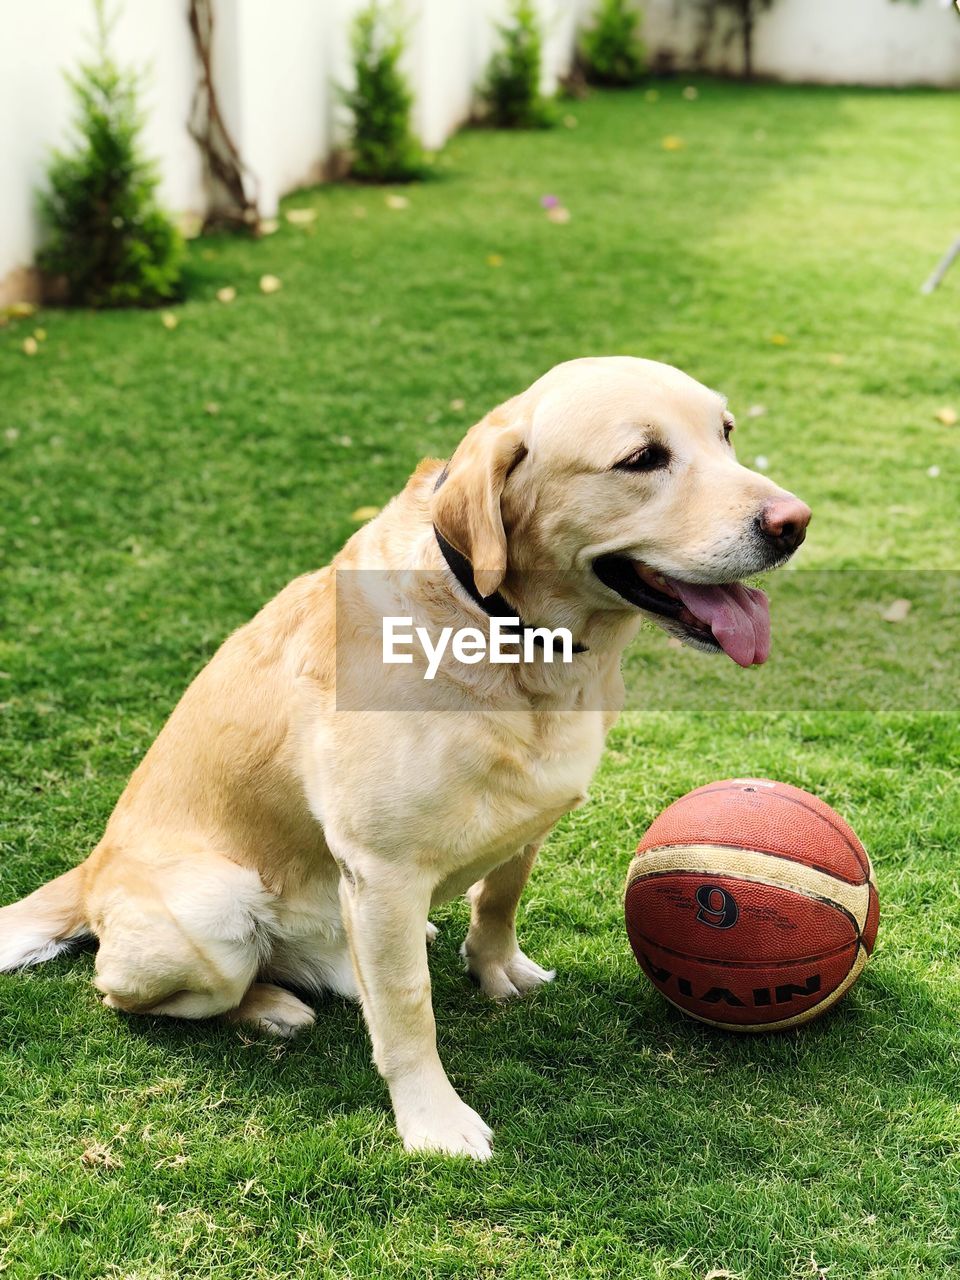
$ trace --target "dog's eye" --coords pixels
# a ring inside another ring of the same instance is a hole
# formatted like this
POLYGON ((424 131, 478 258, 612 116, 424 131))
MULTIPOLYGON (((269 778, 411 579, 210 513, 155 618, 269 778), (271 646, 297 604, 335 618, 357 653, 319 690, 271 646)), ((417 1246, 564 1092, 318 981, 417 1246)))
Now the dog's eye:
POLYGON ((635 472, 647 472, 666 468, 670 465, 671 457, 668 449, 663 445, 656 443, 651 443, 636 451, 616 464, 614 469, 635 472))
POLYGON ((725 416, 723 424, 723 434, 725 442, 729 443, 734 430, 735 424, 732 418, 733 417, 725 416))

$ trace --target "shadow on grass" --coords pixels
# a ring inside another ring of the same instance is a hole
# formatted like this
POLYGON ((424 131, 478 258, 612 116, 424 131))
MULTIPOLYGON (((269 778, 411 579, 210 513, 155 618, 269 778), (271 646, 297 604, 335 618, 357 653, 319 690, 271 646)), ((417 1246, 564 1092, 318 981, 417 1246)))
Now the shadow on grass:
MULTIPOLYGON (((425 1251, 452 1229, 456 1243, 435 1245, 453 1275, 462 1273, 479 1242, 526 1266, 504 1276, 661 1275, 638 1262, 652 1251, 687 1260, 687 1275, 704 1274, 719 1261, 746 1274, 785 1276, 799 1241, 827 1240, 843 1225, 879 1213, 883 1226, 877 1239, 842 1232, 834 1250, 861 1275, 873 1250, 908 1248, 920 1232, 938 1266, 945 1247, 935 1210, 959 1081, 944 1048, 954 1042, 951 1011, 930 998, 922 984, 880 962, 837 1010, 797 1032, 751 1037, 726 1034, 689 1020, 666 1004, 637 969, 618 923, 576 938, 557 981, 526 1000, 491 1005, 463 977, 457 955, 463 912, 444 911, 431 965, 441 1054, 454 1084, 495 1129, 495 1160, 488 1165, 403 1154, 358 1008, 336 999, 320 999, 316 1027, 291 1043, 255 1038, 235 1027, 118 1016, 99 1007, 88 981, 89 956, 59 961, 23 980, 5 980, 0 1019, 0 1091, 20 1134, 55 1132, 58 1150, 77 1151, 82 1132, 104 1138, 126 1156, 123 1166, 94 1173, 73 1163, 56 1199, 57 1221, 84 1222, 93 1193, 108 1223, 106 1250, 129 1229, 111 1206, 124 1204, 150 1227, 156 1203, 193 1205, 228 1221, 255 1222, 274 1252, 285 1257, 305 1233, 348 1257, 369 1253, 370 1274, 382 1274, 383 1257, 410 1256, 396 1274, 423 1274, 425 1251), (601 1250, 602 1268, 588 1273, 577 1259, 581 1250, 601 1250), (769 1256, 763 1270, 749 1270, 758 1252, 769 1256), (50 1035, 59 1004, 61 1037, 50 1035)), ((75 1240, 58 1235, 67 1272, 77 1261, 83 1230, 75 1240)), ((141 1250, 171 1249, 168 1223, 141 1250)), ((40 1178, 36 1194, 45 1217, 54 1182, 40 1178)), ((38 1232, 37 1256, 53 1246, 38 1232)))
MULTIPOLYGON (((432 965, 440 1052, 457 1087, 519 1146, 588 1141, 623 1130, 649 1129, 651 1141, 685 1117, 712 1116, 711 1125, 765 1096, 772 1112, 810 1106, 841 1112, 847 1124, 862 1101, 918 1090, 954 1097, 958 1064, 945 1062, 944 1047, 953 1033, 953 1012, 908 975, 869 967, 851 994, 834 1010, 795 1031, 739 1036, 690 1020, 662 999, 635 965, 625 943, 613 952, 610 936, 596 940, 603 961, 573 964, 550 986, 525 999, 497 1005, 485 999, 461 971, 451 929, 432 965), (590 1114, 588 1133, 580 1132, 585 1112, 590 1114), (722 1083, 722 1106, 717 1107, 718 1074, 722 1083)), ((375 1070, 360 1008, 335 996, 305 996, 317 1011, 316 1026, 287 1043, 222 1023, 120 1015, 97 1007, 99 996, 89 988, 69 1002, 75 1019, 54 1059, 61 1063, 77 1048, 88 1066, 101 1054, 113 1060, 127 1038, 140 1068, 188 1070, 196 1086, 269 1107, 271 1097, 293 1098, 299 1126, 335 1124, 354 1108, 388 1109, 386 1091, 375 1070), (102 1045, 90 1040, 91 1022, 101 1022, 102 1045)), ((21 1017, 11 1017, 3 1038, 12 1062, 22 1055, 39 1067, 33 1035, 40 1025, 48 1029, 41 1058, 48 1060, 50 1014, 65 1007, 63 984, 81 989, 91 968, 89 958, 74 955, 29 973, 21 1017)), ((15 1003, 17 977, 10 977, 6 1014, 15 1003)))

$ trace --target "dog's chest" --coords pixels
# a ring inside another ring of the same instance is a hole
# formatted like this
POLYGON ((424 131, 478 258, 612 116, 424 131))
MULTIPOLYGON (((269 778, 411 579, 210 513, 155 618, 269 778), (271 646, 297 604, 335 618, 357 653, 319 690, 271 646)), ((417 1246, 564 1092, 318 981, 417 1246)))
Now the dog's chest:
POLYGON ((439 877, 455 875, 459 869, 494 864, 531 842, 540 839, 563 814, 582 803, 602 752, 604 733, 601 715, 581 712, 545 717, 501 715, 490 720, 466 717, 452 729, 448 720, 441 736, 425 733, 419 740, 397 745, 404 759, 398 775, 391 777, 389 826, 374 834, 374 840, 405 838, 408 846, 433 861, 439 877))
POLYGON ((460 894, 496 866, 530 844, 539 843, 562 816, 583 802, 602 750, 603 727, 581 724, 579 733, 552 735, 536 750, 518 756, 513 751, 475 778, 461 795, 459 806, 437 816, 438 882, 433 901, 444 901, 460 894))

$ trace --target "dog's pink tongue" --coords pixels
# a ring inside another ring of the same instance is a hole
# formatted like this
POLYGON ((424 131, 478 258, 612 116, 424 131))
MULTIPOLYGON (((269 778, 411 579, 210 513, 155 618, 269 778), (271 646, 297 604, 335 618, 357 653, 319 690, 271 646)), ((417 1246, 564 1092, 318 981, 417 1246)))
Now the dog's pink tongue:
POLYGON ((714 637, 728 655, 742 667, 763 663, 767 659, 770 649, 770 625, 768 601, 764 592, 738 583, 726 585, 707 585, 686 583, 673 579, 671 585, 690 613, 710 628, 714 637))

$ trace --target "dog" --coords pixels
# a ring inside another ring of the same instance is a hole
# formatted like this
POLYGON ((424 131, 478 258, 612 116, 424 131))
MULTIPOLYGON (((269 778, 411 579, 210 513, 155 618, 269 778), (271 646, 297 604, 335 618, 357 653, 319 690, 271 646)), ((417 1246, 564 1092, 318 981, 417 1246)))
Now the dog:
POLYGON ((193 681, 122 793, 101 840, 85 862, 0 912, 0 970, 51 958, 78 938, 98 939, 95 985, 115 1010, 195 1019, 219 1015, 285 1036, 313 1022, 313 1009, 292 991, 328 990, 360 1001, 405 1148, 487 1159, 492 1130, 453 1090, 438 1056, 427 957, 430 906, 467 892, 472 915, 461 955, 483 992, 498 1001, 531 991, 555 976, 521 951, 514 928, 517 905, 542 841, 561 816, 582 803, 622 700, 621 654, 646 618, 699 650, 727 653, 741 667, 765 661, 770 645, 766 598, 742 579, 782 564, 801 545, 811 513, 802 501, 736 461, 731 436, 735 424, 723 398, 673 367, 636 358, 583 358, 559 365, 471 427, 449 461, 423 461, 400 494, 349 540, 330 566, 297 578, 226 642, 193 681), (428 681, 425 656, 413 647, 400 663, 385 664, 381 624, 389 614, 434 635, 447 627, 482 631, 494 618, 513 618, 515 639, 541 632, 530 661, 459 661, 448 651, 428 681), (570 632, 569 653, 554 652, 559 632, 570 632))

